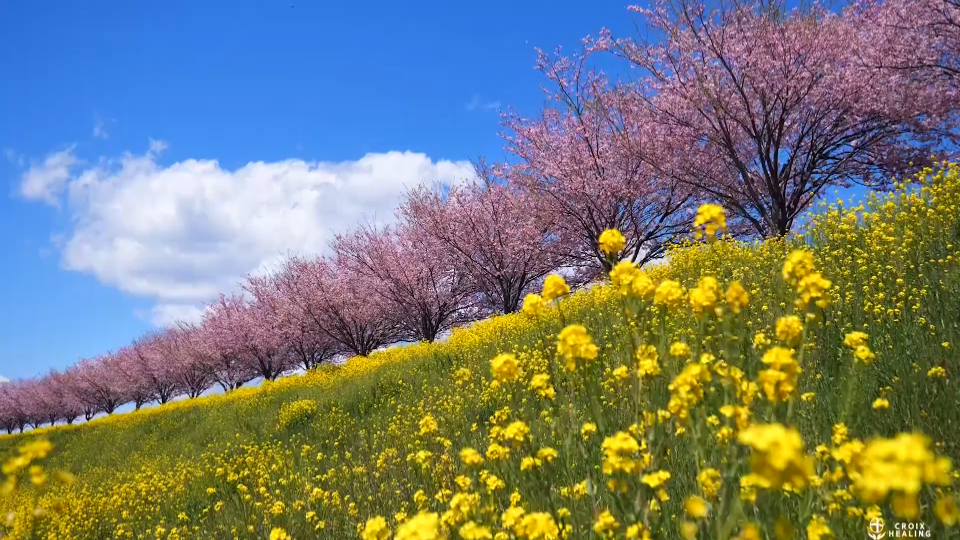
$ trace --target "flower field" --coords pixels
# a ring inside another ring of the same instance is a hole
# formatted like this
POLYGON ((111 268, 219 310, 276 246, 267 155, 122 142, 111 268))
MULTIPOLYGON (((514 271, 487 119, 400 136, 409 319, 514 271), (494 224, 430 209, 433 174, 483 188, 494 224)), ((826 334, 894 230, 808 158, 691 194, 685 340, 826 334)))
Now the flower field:
MULTIPOLYGON (((956 346, 960 346, 960 279, 955 252, 960 239, 960 166, 945 163, 858 207, 832 206, 819 209, 801 232, 789 240, 689 242, 668 252, 664 263, 640 270, 628 262, 614 266, 609 281, 571 294, 560 277, 547 278, 541 295, 526 297, 523 312, 491 318, 456 330, 447 341, 398 347, 251 388, 97 419, 87 424, 46 428, 0 438, 5 482, 0 507, 6 538, 55 539, 361 538, 365 540, 616 538, 863 538, 872 519, 923 523, 935 538, 956 537, 960 412, 956 346)), ((724 227, 723 212, 708 206, 695 221, 708 238, 724 227)), ((616 248, 617 238, 608 234, 600 243, 616 248)))

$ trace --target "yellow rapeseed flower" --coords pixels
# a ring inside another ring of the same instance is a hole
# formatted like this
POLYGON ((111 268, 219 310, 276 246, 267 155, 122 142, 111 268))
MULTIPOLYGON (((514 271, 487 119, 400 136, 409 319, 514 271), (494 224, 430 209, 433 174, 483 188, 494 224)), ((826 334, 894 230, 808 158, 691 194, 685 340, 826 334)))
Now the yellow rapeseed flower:
POLYGON ((946 369, 940 366, 937 366, 932 368, 926 373, 929 378, 946 378, 946 369))
POLYGON ((782 269, 783 279, 789 284, 795 287, 799 284, 800 280, 814 272, 816 268, 812 252, 805 249, 799 249, 790 253, 785 261, 782 269))
POLYGON ((459 528, 458 533, 463 540, 491 540, 494 538, 489 528, 478 524, 473 521, 469 521, 459 528))
POLYGON ((796 363, 793 350, 779 346, 768 349, 762 357, 762 362, 769 368, 759 371, 758 376, 758 382, 767 398, 775 403, 789 399, 794 396, 796 389, 796 378, 800 370, 796 363))
POLYGON ((846 334, 844 340, 844 344, 852 349, 855 349, 860 346, 867 344, 868 335, 866 333, 858 331, 854 331, 846 334))
POLYGON ((525 296, 522 309, 523 313, 532 317, 538 317, 543 315, 546 310, 546 302, 539 294, 531 293, 525 296))
POLYGON ((658 361, 658 353, 656 347, 649 345, 642 345, 637 348, 636 357, 638 364, 638 376, 643 377, 654 377, 660 373, 660 367, 658 361))
POLYGON ((596 359, 598 355, 598 349, 584 326, 576 324, 565 327, 558 335, 557 351, 560 357, 565 360, 565 366, 568 371, 574 371, 578 365, 578 361, 582 360, 591 361, 596 359))
POLYGON ((380 516, 375 516, 375 517, 368 519, 361 534, 361 540, 386 540, 390 535, 390 530, 386 520, 380 516))
POLYGON ((726 301, 732 312, 735 314, 739 313, 748 306, 750 296, 740 283, 739 281, 734 281, 730 283, 725 294, 726 301))
POLYGON ((654 304, 665 307, 669 309, 674 309, 678 307, 682 304, 686 294, 684 289, 680 283, 674 280, 665 280, 656 287, 654 294, 654 304))
POLYGON ((639 273, 636 267, 631 261, 621 261, 614 266, 609 275, 612 283, 615 288, 623 294, 630 292, 630 286, 634 278, 639 273))
POLYGON ((804 328, 801 319, 793 314, 788 316, 780 317, 776 322, 776 335, 777 339, 788 346, 795 347, 801 343, 804 328))
POLYGON ((420 431, 420 435, 425 435, 429 434, 434 433, 438 430, 438 424, 435 418, 432 414, 427 414, 421 419, 419 423, 420 431))
MULTIPOLYGON (((930 441, 924 435, 902 433, 891 439, 880 438, 869 441, 860 453, 852 459, 852 466, 857 473, 853 478, 853 490, 860 499, 867 503, 874 503, 883 500, 889 493, 898 493, 914 498, 924 485, 949 485, 952 481, 952 464, 948 458, 936 456, 930 448, 930 441)), ((903 500, 904 507, 909 506, 909 501, 903 500)))
POLYGON ((551 274, 546 277, 543 286, 542 297, 546 302, 551 302, 570 293, 570 288, 567 284, 562 276, 555 274, 551 274))
POLYGON ((804 445, 800 433, 792 428, 788 428, 780 424, 754 424, 741 431, 737 438, 739 443, 750 447, 753 451, 750 459, 751 477, 756 486, 777 489, 787 484, 794 489, 801 489, 807 485, 808 477, 813 473, 813 463, 803 452, 804 445))
POLYGON ((492 373, 495 379, 500 382, 505 382, 515 380, 518 376, 519 366, 515 355, 510 353, 502 353, 491 359, 491 365, 492 373))
POLYGON ((270 534, 269 540, 293 540, 291 536, 282 528, 273 528, 270 534))
POLYGON ((718 281, 713 276, 703 276, 698 282, 697 286, 689 290, 689 300, 692 310, 696 315, 700 315, 714 311, 721 297, 720 287, 718 281))
POLYGON ((528 540, 558 540, 560 531, 552 516, 548 513, 544 512, 535 512, 524 515, 514 529, 515 533, 521 538, 528 540))
POLYGON ((441 525, 439 515, 435 513, 430 513, 420 512, 412 518, 397 527, 396 534, 393 540, 437 540, 442 537, 440 535, 441 525))
POLYGON ((642 476, 641 482, 654 489, 656 489, 662 486, 671 478, 671 474, 667 471, 663 470, 659 470, 642 476))
POLYGON ((695 234, 698 239, 705 237, 711 240, 715 239, 717 231, 726 232, 727 229, 725 209, 720 205, 707 203, 700 206, 697 211, 694 221, 695 234))
POLYGON ((937 500, 934 507, 934 511, 939 520, 946 526, 951 527, 960 522, 960 510, 953 495, 949 494, 942 494, 937 500))
POLYGON ((472 448, 466 447, 468 448, 463 448, 460 452, 460 456, 461 460, 465 465, 470 466, 474 466, 482 464, 484 460, 483 459, 479 452, 472 448))
POLYGON ((687 515, 693 518, 700 519, 707 517, 709 510, 709 505, 706 500, 698 496, 694 495, 688 497, 684 502, 684 508, 687 515))
POLYGON ((599 237, 599 248, 606 256, 614 256, 624 249, 626 242, 625 238, 617 229, 607 229, 602 232, 599 237))
POLYGON ((611 475, 622 472, 629 474, 639 471, 641 464, 636 455, 640 452, 640 446, 636 439, 628 433, 621 431, 612 436, 605 439, 602 444, 602 448, 604 455, 602 470, 606 475, 611 475))
POLYGON ((697 478, 701 491, 706 498, 713 498, 717 496, 722 485, 722 478, 721 474, 718 470, 711 468, 706 468, 699 473, 697 478))
POLYGON ((634 295, 641 299, 648 300, 655 294, 655 286, 649 275, 641 270, 637 270, 632 277, 630 285, 631 290, 634 295))
POLYGON ((669 354, 672 356, 680 358, 690 358, 691 354, 691 349, 686 343, 682 342, 675 342, 670 345, 669 354))
POLYGON ((854 350, 853 354, 855 361, 868 365, 872 364, 876 357, 875 353, 872 352, 867 345, 858 345, 854 350))
POLYGON ((594 524, 593 529, 596 533, 602 537, 606 537, 613 534, 620 526, 620 525, 616 519, 609 510, 605 510, 599 514, 594 524))
POLYGON ((815 514, 807 526, 807 536, 808 540, 825 540, 833 537, 832 531, 823 517, 815 514))

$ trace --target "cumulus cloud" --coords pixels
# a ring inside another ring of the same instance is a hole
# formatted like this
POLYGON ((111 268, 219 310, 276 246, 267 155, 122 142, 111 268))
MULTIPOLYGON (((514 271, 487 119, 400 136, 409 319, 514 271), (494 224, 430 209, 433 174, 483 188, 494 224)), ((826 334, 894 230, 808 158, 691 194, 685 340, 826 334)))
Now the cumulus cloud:
POLYGON ((54 206, 58 206, 60 196, 71 176, 72 171, 80 162, 74 154, 75 144, 62 150, 48 154, 42 163, 33 163, 23 175, 21 181, 21 194, 28 199, 41 201, 54 206))
POLYGON ((8 383, 11 382, 10 379, 4 376, 0 376, 0 384, 8 383))
POLYGON ((149 314, 150 321, 162 326, 177 320, 197 320, 202 313, 200 306, 223 292, 233 291, 243 274, 274 269, 286 254, 318 254, 326 251, 335 232, 348 230, 364 217, 388 223, 405 189, 419 184, 462 180, 474 176, 469 162, 434 160, 422 153, 404 152, 371 153, 351 162, 312 162, 295 159, 273 162, 252 162, 233 170, 223 168, 217 160, 191 159, 162 166, 156 159, 166 144, 151 140, 150 150, 141 156, 129 155, 85 168, 70 178, 65 195, 74 226, 65 235, 60 246, 64 268, 93 275, 105 284, 134 295, 153 299, 157 303, 149 314))
POLYGON ((196 323, 203 319, 204 309, 198 305, 190 304, 174 304, 159 304, 155 306, 150 310, 149 317, 150 322, 157 327, 166 327, 174 325, 178 322, 188 323, 196 323))

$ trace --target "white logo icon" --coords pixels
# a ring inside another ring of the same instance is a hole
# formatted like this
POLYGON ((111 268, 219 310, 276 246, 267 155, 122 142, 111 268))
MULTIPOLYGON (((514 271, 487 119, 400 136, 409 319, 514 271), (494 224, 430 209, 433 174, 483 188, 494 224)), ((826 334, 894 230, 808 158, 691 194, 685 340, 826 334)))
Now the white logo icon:
POLYGON ((868 536, 873 540, 882 540, 886 536, 884 519, 875 516, 868 524, 868 536))

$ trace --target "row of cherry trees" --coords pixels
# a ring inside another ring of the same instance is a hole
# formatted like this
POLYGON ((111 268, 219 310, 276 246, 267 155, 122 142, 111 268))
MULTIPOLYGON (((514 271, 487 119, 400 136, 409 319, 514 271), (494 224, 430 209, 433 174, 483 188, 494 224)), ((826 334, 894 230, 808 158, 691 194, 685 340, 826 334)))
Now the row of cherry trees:
POLYGON ((728 211, 733 232, 770 238, 790 232, 796 220, 827 187, 858 183, 883 188, 891 177, 956 150, 960 85, 960 6, 956 0, 863 0, 836 14, 817 6, 787 12, 780 4, 735 2, 714 10, 696 0, 660 0, 649 9, 633 8, 657 40, 601 34, 584 40, 579 54, 540 54, 537 67, 546 77, 547 104, 537 117, 503 114, 503 135, 510 158, 499 164, 477 163, 477 181, 451 186, 421 187, 408 192, 392 225, 364 224, 335 238, 330 255, 317 258, 292 257, 275 273, 246 277, 241 293, 218 298, 197 324, 182 324, 141 337, 128 346, 47 375, 0 386, 0 425, 9 431, 112 412, 124 404, 164 403, 178 396, 195 397, 217 385, 226 392, 257 378, 270 380, 296 369, 309 370, 336 357, 365 354, 399 341, 433 340, 449 329, 493 313, 517 311, 524 295, 550 272, 566 268, 576 282, 589 282, 611 268, 596 240, 604 229, 620 229, 627 241, 619 257, 641 264, 661 256, 665 248, 688 230, 696 204, 719 201, 728 211), (594 68, 597 60, 619 60, 625 74, 615 79, 594 68))

